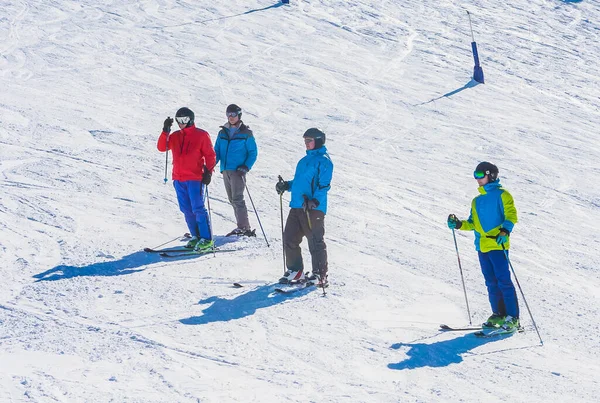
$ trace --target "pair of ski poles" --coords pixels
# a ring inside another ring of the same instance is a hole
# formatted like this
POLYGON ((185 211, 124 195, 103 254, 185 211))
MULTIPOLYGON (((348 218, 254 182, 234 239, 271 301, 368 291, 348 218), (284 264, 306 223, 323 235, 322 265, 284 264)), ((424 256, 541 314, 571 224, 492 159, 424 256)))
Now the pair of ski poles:
MULTIPOLYGON (((541 345, 543 345, 543 341, 539 332, 538 328, 528 304, 523 291, 517 277, 516 273, 512 264, 509 258, 508 252, 502 243, 503 251, 513 275, 529 314, 537 334, 540 340, 541 345)), ((457 255, 458 264, 463 288, 469 320, 469 324, 472 324, 471 316, 469 306, 466 289, 462 267, 460 259, 458 247, 454 228, 452 228, 452 232, 454 241, 455 248, 457 255)), ((489 238, 495 238, 494 236, 489 238)))
MULTIPOLYGON (((259 215, 255 206, 246 182, 245 175, 242 175, 242 179, 244 183, 245 189, 251 202, 254 211, 256 216, 264 238, 266 243, 269 248, 270 246, 262 225, 259 215)), ((168 182, 167 175, 168 168, 169 150, 168 144, 169 140, 169 136, 167 136, 166 152, 165 169, 164 181, 165 185, 168 182)), ((208 185, 206 185, 206 194, 208 211, 209 219, 209 227, 211 227, 212 219, 210 204, 210 200, 208 188, 208 185)), ((210 228, 211 232, 212 235, 212 228, 210 228)))

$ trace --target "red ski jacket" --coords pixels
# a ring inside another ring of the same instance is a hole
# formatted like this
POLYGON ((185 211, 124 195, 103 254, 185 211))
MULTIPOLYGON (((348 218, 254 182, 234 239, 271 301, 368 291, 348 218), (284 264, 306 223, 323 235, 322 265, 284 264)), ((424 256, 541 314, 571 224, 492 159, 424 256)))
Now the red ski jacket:
POLYGON ((159 151, 164 152, 168 149, 172 151, 173 159, 173 164, 172 179, 180 181, 196 180, 201 181, 205 164, 211 173, 216 165, 216 155, 210 137, 209 133, 192 125, 192 126, 174 132, 169 136, 167 141, 167 132, 162 132, 158 140, 157 147, 159 151))

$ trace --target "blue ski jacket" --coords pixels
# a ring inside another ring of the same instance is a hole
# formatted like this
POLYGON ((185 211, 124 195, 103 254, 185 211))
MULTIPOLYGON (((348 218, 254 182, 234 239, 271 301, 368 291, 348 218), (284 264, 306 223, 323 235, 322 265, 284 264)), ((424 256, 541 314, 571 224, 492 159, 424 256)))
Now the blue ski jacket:
POLYGON ((316 209, 322 211, 325 215, 327 211, 327 192, 330 190, 333 171, 333 164, 328 154, 325 145, 320 148, 306 151, 307 155, 298 162, 293 180, 288 182, 291 193, 291 200, 289 206, 292 208, 302 208, 305 195, 310 199, 316 199, 318 202, 316 209))
POLYGON ((239 128, 231 127, 228 123, 222 127, 218 134, 214 147, 216 155, 216 160, 220 165, 220 172, 227 170, 235 170, 242 165, 246 165, 250 171, 257 159, 258 151, 256 142, 252 132, 243 122, 239 128), (230 132, 233 128, 234 132, 230 137, 230 132))
MULTIPOLYGON (((487 238, 497 236, 501 228, 505 229, 510 233, 517 222, 517 212, 512 195, 502 187, 499 179, 478 188, 480 195, 474 198, 471 204, 471 211, 468 219, 461 222, 460 230, 470 231, 474 231, 475 235, 475 246, 477 251, 486 252, 493 250, 502 250, 502 246, 498 245, 494 238, 487 238)), ((504 245, 507 250, 510 246, 509 242, 504 245)))

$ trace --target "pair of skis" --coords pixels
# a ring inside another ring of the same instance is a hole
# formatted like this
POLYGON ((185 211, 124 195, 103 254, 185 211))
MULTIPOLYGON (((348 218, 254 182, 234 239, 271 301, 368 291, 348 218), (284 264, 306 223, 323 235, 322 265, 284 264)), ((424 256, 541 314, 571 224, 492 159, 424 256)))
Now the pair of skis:
POLYGON ((226 249, 216 248, 203 251, 197 251, 187 248, 163 249, 159 249, 145 248, 144 251, 148 253, 158 253, 161 257, 170 258, 174 258, 188 256, 199 256, 214 253, 233 252, 237 249, 226 249))
POLYGON ((521 326, 517 329, 511 330, 506 330, 502 328, 484 328, 480 326, 453 327, 452 327, 445 324, 441 324, 440 327, 440 331, 474 331, 473 336, 481 338, 489 338, 501 336, 514 334, 518 332, 521 333, 525 331, 521 326))
POLYGON ((173 242, 177 240, 184 241, 188 240, 192 237, 189 233, 185 233, 182 238, 178 237, 170 241, 164 243, 154 248, 143 248, 144 252, 151 253, 158 253, 162 257, 170 258, 174 258, 188 256, 199 256, 214 253, 232 252, 237 250, 234 249, 222 249, 218 247, 203 251, 196 251, 192 249, 183 247, 167 248, 160 248, 167 244, 173 242))
MULTIPOLYGON (((271 285, 275 287, 273 291, 280 294, 289 294, 315 286, 317 285, 312 282, 303 282, 299 283, 284 284, 276 283, 271 285)), ((244 287, 243 284, 237 282, 232 284, 234 288, 240 288, 244 287)))

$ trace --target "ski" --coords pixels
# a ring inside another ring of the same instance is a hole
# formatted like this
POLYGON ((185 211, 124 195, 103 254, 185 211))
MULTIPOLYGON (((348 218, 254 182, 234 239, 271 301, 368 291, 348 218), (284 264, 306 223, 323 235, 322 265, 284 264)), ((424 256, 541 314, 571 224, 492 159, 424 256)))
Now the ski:
POLYGON ((144 252, 151 253, 160 253, 179 252, 189 252, 193 251, 193 249, 187 248, 174 248, 172 249, 168 248, 160 249, 144 248, 144 252))
MULTIPOLYGON (((265 284, 263 285, 270 286, 274 287, 279 286, 273 290, 279 292, 285 292, 287 288, 282 288, 287 286, 291 289, 296 289, 295 284, 290 284, 288 285, 279 283, 276 283, 272 284, 265 284)), ((238 282, 235 282, 231 284, 233 288, 244 288, 244 285, 238 282)))
POLYGON ((314 284, 312 283, 301 283, 297 284, 293 284, 286 286, 274 288, 274 292, 281 294, 288 294, 292 293, 309 288, 314 286, 314 284))
POLYGON ((184 252, 175 253, 161 252, 160 255, 161 257, 172 258, 191 256, 201 256, 210 254, 214 253, 233 252, 237 251, 237 249, 214 249, 216 250, 200 251, 192 251, 188 250, 184 252))
MULTIPOLYGON (((313 286, 318 287, 316 283, 305 279, 305 280, 298 281, 286 283, 279 282, 270 284, 268 283, 266 284, 261 281, 249 281, 246 283, 258 284, 262 286, 276 287, 272 290, 277 293, 288 293, 293 292, 307 288, 313 286)), ((231 284, 233 288, 243 288, 244 284, 240 282, 235 282, 231 284)), ((343 283, 340 285, 344 285, 343 283)))
POLYGON ((452 327, 445 324, 441 324, 440 327, 440 331, 472 331, 481 330, 484 328, 480 326, 474 326, 456 327, 452 327))
POLYGON ((474 333, 475 337, 482 338, 490 338, 507 335, 512 335, 516 333, 521 333, 525 332, 523 327, 519 327, 518 329, 510 331, 501 328, 490 331, 492 332, 478 331, 474 333))
POLYGON ((266 283, 263 281, 258 280, 256 281, 246 281, 242 283, 240 282, 236 282, 232 283, 232 287, 235 288, 242 288, 246 285, 251 285, 266 286, 271 285, 270 283, 266 283))

